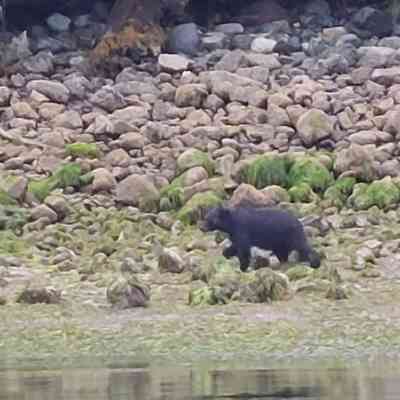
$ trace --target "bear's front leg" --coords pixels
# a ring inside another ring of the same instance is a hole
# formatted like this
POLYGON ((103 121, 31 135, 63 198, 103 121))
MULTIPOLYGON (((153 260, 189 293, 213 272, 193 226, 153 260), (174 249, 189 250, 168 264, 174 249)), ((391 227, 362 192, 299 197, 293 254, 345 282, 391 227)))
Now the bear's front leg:
POLYGON ((244 247, 239 249, 238 250, 238 256, 240 264, 240 268, 242 272, 244 272, 249 268, 251 256, 250 247, 244 247))
POLYGON ((228 247, 223 250, 223 256, 228 259, 237 255, 237 251, 236 247, 232 244, 232 245, 228 247))

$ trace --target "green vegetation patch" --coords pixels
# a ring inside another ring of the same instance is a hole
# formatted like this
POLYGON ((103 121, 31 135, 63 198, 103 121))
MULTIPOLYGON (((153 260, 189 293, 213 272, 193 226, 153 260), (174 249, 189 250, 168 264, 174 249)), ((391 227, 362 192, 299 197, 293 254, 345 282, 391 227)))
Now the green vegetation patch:
POLYGON ((277 185, 286 188, 288 185, 288 173, 291 162, 287 157, 276 155, 265 155, 260 157, 259 157, 252 162, 244 166, 240 172, 240 181, 252 185, 258 189, 261 189, 271 185, 277 185))
POLYGON ((18 231, 27 223, 29 214, 28 210, 19 207, 13 206, 0 206, 0 230, 7 230, 18 231))
POLYGON ((17 201, 12 197, 4 190, 0 188, 0 205, 6 206, 10 206, 17 205, 17 201))
POLYGON ((184 202, 184 190, 183 185, 184 175, 181 175, 173 180, 170 184, 160 190, 160 208, 163 210, 176 210, 183 206, 184 202))
POLYGON ((291 201, 294 202, 309 203, 315 200, 318 196, 314 193, 312 189, 308 183, 303 182, 299 184, 290 188, 288 192, 291 201))
POLYGON ((96 158, 100 155, 100 151, 95 143, 81 143, 77 143, 67 144, 65 148, 67 153, 67 155, 71 156, 75 158, 79 157, 96 158))
POLYGON ((311 189, 317 193, 322 193, 333 183, 334 179, 328 169, 319 161, 315 158, 309 157, 306 157, 295 160, 288 173, 288 182, 290 187, 296 186, 306 182, 311 188, 311 189))
POLYGON ((345 178, 340 178, 331 186, 325 191, 324 196, 324 200, 328 201, 329 205, 341 208, 345 205, 348 198, 352 193, 354 187, 356 183, 356 179, 353 177, 343 177, 345 178))
POLYGON ((28 185, 28 192, 32 193, 38 201, 43 202, 48 195, 54 190, 58 188, 64 189, 69 186, 78 187, 78 188, 89 184, 93 178, 91 174, 82 174, 80 165, 75 163, 70 163, 60 167, 52 176, 38 180, 31 180, 28 185))
POLYGON ((194 224, 203 217, 205 212, 208 208, 213 207, 220 205, 223 201, 222 197, 211 191, 205 191, 207 192, 196 193, 184 206, 177 214, 177 218, 187 225, 194 224))
POLYGON ((206 152, 201 151, 197 149, 189 149, 182 153, 179 157, 177 161, 177 171, 179 175, 191 168, 200 166, 204 168, 207 172, 210 178, 214 174, 215 168, 214 162, 212 160, 206 152))
POLYGON ((376 206, 381 209, 386 209, 400 201, 400 190, 389 176, 380 180, 375 181, 370 184, 363 183, 359 183, 354 186, 353 194, 348 198, 348 204, 356 210, 365 210, 373 206, 376 206))

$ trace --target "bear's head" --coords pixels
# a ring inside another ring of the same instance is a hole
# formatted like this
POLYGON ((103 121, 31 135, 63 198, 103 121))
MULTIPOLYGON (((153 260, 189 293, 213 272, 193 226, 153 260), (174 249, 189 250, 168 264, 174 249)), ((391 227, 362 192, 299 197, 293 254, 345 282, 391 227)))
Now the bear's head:
POLYGON ((231 211, 229 208, 222 206, 217 206, 219 207, 214 207, 208 210, 203 221, 199 226, 203 232, 208 232, 218 230, 225 231, 229 223, 231 215, 231 211))

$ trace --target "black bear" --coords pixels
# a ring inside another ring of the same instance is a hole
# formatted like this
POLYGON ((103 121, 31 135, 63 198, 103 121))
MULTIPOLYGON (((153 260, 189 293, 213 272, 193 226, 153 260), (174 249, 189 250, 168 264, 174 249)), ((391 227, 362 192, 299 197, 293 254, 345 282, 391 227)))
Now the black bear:
POLYGON ((227 259, 236 255, 239 259, 241 271, 246 271, 249 266, 251 253, 250 252, 251 247, 257 247, 263 249, 272 251, 278 258, 281 263, 288 261, 289 254, 295 250, 299 253, 300 261, 308 261, 311 267, 315 268, 319 268, 321 263, 319 254, 313 250, 307 240, 302 224, 294 215, 287 211, 276 208, 261 208, 243 207, 231 208, 222 206, 218 206, 209 210, 199 228, 204 232, 218 230, 227 233, 232 243, 233 244, 222 252, 227 259))

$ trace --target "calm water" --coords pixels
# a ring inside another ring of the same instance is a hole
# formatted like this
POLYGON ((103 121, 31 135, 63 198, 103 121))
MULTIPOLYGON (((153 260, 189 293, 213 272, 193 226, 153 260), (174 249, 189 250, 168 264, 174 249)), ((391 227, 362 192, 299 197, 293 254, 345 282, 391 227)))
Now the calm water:
POLYGON ((383 360, 375 363, 362 363, 346 368, 322 365, 309 367, 293 363, 290 367, 242 368, 236 363, 229 365, 160 366, 143 364, 133 367, 118 368, 113 366, 90 368, 41 369, 37 368, 0 369, 0 400, 95 400, 165 400, 196 399, 200 400, 223 399, 286 399, 299 400, 303 399, 372 400, 400 399, 400 362, 383 360))

